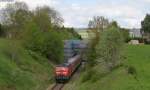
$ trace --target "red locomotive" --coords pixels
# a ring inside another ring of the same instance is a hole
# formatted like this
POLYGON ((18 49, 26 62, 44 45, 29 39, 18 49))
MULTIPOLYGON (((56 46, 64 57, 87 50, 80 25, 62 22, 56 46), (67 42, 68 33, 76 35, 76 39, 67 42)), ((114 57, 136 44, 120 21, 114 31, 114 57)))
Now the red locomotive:
POLYGON ((56 66, 55 71, 55 76, 56 82, 63 82, 69 80, 72 75, 81 63, 81 55, 77 55, 69 59, 67 63, 63 63, 62 65, 56 66))

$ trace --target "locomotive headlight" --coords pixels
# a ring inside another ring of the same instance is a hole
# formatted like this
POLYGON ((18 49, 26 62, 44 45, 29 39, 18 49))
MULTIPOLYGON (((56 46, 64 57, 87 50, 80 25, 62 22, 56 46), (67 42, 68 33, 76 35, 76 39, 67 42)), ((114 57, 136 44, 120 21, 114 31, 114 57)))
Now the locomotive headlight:
POLYGON ((68 74, 67 70, 66 72, 65 70, 63 73, 64 76, 67 76, 68 74))

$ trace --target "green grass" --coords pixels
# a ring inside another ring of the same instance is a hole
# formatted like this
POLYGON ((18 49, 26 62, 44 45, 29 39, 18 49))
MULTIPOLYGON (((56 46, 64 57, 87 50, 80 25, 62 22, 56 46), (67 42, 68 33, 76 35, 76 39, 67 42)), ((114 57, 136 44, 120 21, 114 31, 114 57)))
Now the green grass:
MULTIPOLYGON (((103 76, 100 74, 97 79, 97 80, 93 82, 94 81, 89 81, 82 83, 81 80, 82 79, 84 75, 81 75, 75 82, 70 84, 66 87, 65 86, 65 90, 71 90, 69 89, 76 90, 150 90, 150 70, 149 71, 150 65, 150 46, 146 45, 141 45, 137 46, 127 45, 126 52, 126 57, 127 57, 125 61, 123 66, 116 69, 112 71, 113 72, 107 74, 103 76), (127 67, 134 67, 136 71, 136 74, 134 75, 129 74, 128 71, 127 67), (136 79, 135 77, 136 75, 136 79)), ((98 66, 96 67, 97 71, 102 71, 99 69, 103 68, 100 66, 98 66)))
POLYGON ((52 65, 49 64, 48 60, 39 55, 36 54, 30 51, 30 53, 22 47, 21 46, 18 42, 13 40, 0 39, 0 90, 45 90, 50 82, 50 80, 52 76, 52 65))

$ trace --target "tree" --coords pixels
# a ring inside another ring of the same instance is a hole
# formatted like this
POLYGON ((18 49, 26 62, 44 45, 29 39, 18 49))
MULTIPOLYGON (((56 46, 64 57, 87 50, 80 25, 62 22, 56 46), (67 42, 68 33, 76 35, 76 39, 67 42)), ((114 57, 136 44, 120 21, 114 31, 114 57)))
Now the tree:
POLYGON ((121 54, 123 43, 123 41, 121 33, 119 29, 120 28, 118 28, 114 26, 113 26, 111 27, 110 27, 105 31, 101 33, 101 39, 100 37, 99 42, 97 46, 96 47, 96 52, 97 56, 96 54, 97 58, 96 56, 98 62, 105 62, 105 66, 110 70, 111 70, 115 67, 120 64, 121 55, 122 53, 121 54))
POLYGON ((125 43, 126 41, 126 43, 129 42, 130 38, 129 34, 129 30, 124 28, 119 28, 122 30, 120 31, 123 37, 125 43))
POLYGON ((63 19, 61 18, 59 13, 53 9, 47 6, 43 6, 45 7, 37 7, 35 11, 34 12, 34 20, 40 28, 40 30, 47 31, 53 28, 61 26, 63 22, 63 19))
POLYGON ((110 24, 109 23, 108 19, 107 19, 102 16, 94 16, 92 20, 89 21, 88 27, 91 29, 102 30, 102 31, 106 28, 108 28, 106 27, 110 24))
MULTIPOLYGON (((94 16, 93 19, 89 21, 88 27, 89 27, 89 29, 91 30, 93 34, 95 35, 94 39, 93 39, 93 46, 95 46, 97 44, 97 41, 99 41, 98 39, 99 39, 100 31, 104 31, 104 29, 106 29, 111 24, 109 23, 108 19, 104 18, 103 16, 94 16)), ((91 32, 88 32, 91 33, 91 32)), ((90 34, 89 34, 90 35, 90 34)), ((93 36, 92 37, 93 37, 93 36)))
MULTIPOLYGON (((28 5, 27 7, 26 3, 22 2, 16 2, 12 4, 7 4, 6 8, 2 11, 4 11, 2 16, 3 20, 2 24, 3 23, 9 25, 14 23, 15 21, 16 12, 19 10, 24 11, 30 11, 28 9, 28 5)), ((20 16, 21 16, 21 15, 20 14, 20 16)))
POLYGON ((75 32, 73 28, 62 28, 61 25, 63 24, 63 20, 58 12, 51 8, 46 6, 36 8, 36 9, 32 11, 28 10, 28 6, 24 3, 19 3, 16 3, 8 5, 4 14, 3 13, 3 17, 5 17, 3 24, 7 27, 6 31, 7 31, 9 37, 14 38, 12 39, 17 39, 17 41, 21 41, 22 45, 29 51, 35 52, 40 54, 45 57, 46 57, 50 60, 58 63, 59 62, 63 61, 63 43, 62 41, 66 39, 78 38, 78 34, 75 32))
POLYGON ((150 15, 148 14, 147 14, 144 19, 141 23, 142 27, 141 30, 145 32, 146 33, 150 33, 150 15))
POLYGON ((32 19, 32 14, 28 9, 28 7, 25 3, 21 2, 17 2, 13 4, 8 4, 4 11, 3 15, 4 19, 3 17, 3 23, 7 28, 7 37, 12 38, 20 38, 20 34, 18 33, 22 33, 26 24, 30 22, 32 19))
POLYGON ((8 33, 7 31, 8 37, 13 38, 20 38, 21 33, 24 32, 25 28, 26 28, 26 24, 32 22, 32 21, 37 24, 37 25, 39 29, 39 30, 44 31, 54 30, 55 28, 53 27, 60 27, 62 25, 63 21, 63 20, 58 12, 51 8, 46 6, 41 7, 37 7, 34 11, 31 11, 29 10, 27 5, 23 2, 17 2, 13 4, 8 4, 6 9, 4 10, 5 12, 3 14, 4 20, 3 20, 4 25, 8 26, 8 33))
POLYGON ((0 37, 4 37, 5 35, 5 30, 6 32, 5 27, 5 26, 1 24, 0 25, 0 37))
POLYGON ((0 37, 2 33, 2 25, 0 23, 0 37))
POLYGON ((143 38, 145 41, 145 43, 149 44, 150 42, 150 14, 147 14, 144 19, 141 23, 141 27, 142 25, 141 29, 143 38))
POLYGON ((89 29, 89 31, 88 31, 90 39, 91 39, 87 55, 88 59, 87 57, 89 63, 87 64, 92 67, 93 66, 96 64, 96 60, 95 62, 96 58, 96 45, 98 44, 100 37, 100 33, 104 31, 109 25, 110 24, 108 20, 109 19, 107 19, 102 16, 94 16, 92 20, 90 20, 88 25, 89 29))
POLYGON ((112 21, 109 26, 111 27, 112 26, 119 28, 118 23, 116 21, 112 21))
POLYGON ((0 32, 2 29, 2 25, 0 23, 0 32))

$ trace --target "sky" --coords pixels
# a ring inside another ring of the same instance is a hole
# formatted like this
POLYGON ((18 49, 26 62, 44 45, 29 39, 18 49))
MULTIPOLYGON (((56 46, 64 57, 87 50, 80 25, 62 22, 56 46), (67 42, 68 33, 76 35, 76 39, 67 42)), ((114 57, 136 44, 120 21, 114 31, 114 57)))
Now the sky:
POLYGON ((7 3, 11 3, 15 1, 22 1, 26 2, 29 6, 30 9, 34 9, 35 7, 40 6, 46 5, 51 7, 60 12, 61 15, 64 19, 64 25, 68 27, 87 27, 88 25, 88 21, 92 19, 93 16, 103 16, 111 21, 114 20, 118 22, 118 23, 121 27, 130 28, 140 28, 141 26, 141 22, 144 18, 147 13, 150 13, 150 0, 0 0, 0 8, 5 8, 5 6, 7 3))

